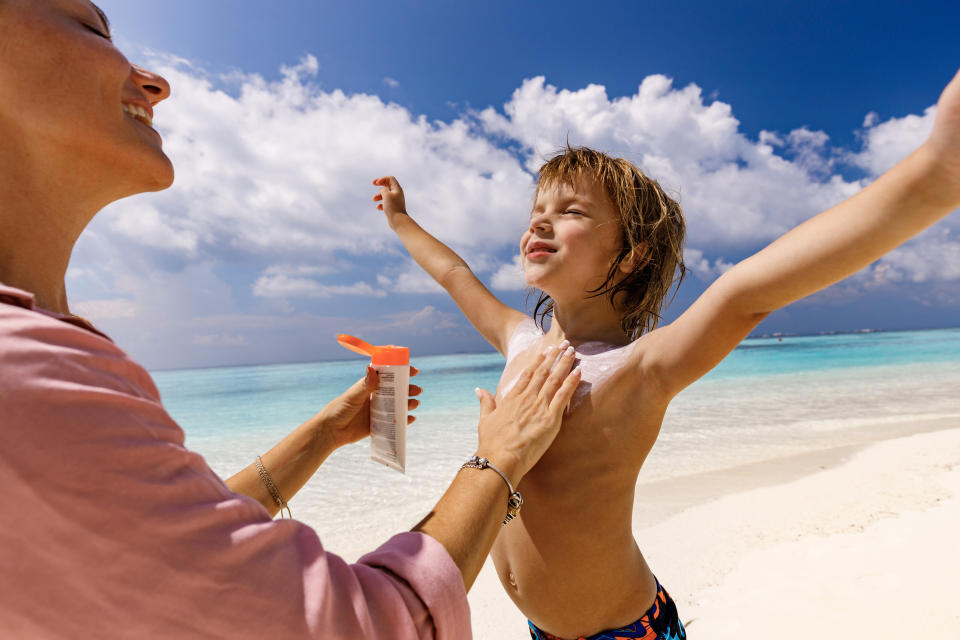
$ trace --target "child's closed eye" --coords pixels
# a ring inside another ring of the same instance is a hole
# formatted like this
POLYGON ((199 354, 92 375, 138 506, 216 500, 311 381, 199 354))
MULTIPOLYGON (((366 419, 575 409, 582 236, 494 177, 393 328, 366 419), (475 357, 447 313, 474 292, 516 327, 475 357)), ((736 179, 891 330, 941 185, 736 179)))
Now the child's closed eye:
POLYGON ((584 213, 580 211, 572 209, 567 209, 561 212, 562 215, 566 214, 577 215, 584 215, 584 213))

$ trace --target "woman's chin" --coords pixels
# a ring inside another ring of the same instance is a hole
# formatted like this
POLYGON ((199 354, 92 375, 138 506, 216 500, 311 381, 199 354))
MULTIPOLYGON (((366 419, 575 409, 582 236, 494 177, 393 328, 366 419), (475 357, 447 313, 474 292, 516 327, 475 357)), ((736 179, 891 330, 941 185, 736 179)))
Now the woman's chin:
POLYGON ((141 192, 149 192, 160 191, 168 188, 174 183, 175 173, 174 167, 171 160, 161 150, 158 157, 153 158, 148 171, 143 172, 142 180, 137 180, 142 184, 141 192))
POLYGON ((175 178, 175 171, 172 162, 168 161, 168 165, 165 171, 159 174, 156 181, 155 186, 151 191, 158 191, 166 189, 173 185, 175 178))

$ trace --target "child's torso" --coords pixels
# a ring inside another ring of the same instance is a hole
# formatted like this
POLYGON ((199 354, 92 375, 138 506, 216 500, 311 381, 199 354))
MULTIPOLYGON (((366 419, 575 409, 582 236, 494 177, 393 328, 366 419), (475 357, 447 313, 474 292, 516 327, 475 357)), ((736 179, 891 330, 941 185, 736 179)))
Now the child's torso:
MULTIPOLYGON (((576 346, 583 377, 554 443, 518 487, 525 499, 520 518, 502 529, 492 553, 502 584, 520 609, 540 627, 561 637, 577 637, 628 624, 641 616, 654 600, 656 584, 633 538, 631 524, 635 484, 638 471, 657 436, 666 405, 633 367, 635 350, 643 345, 637 342, 621 347, 591 342, 576 346)), ((498 386, 498 398, 511 389, 520 373, 541 349, 544 337, 532 320, 524 320, 515 330, 508 349, 508 360, 498 386)))

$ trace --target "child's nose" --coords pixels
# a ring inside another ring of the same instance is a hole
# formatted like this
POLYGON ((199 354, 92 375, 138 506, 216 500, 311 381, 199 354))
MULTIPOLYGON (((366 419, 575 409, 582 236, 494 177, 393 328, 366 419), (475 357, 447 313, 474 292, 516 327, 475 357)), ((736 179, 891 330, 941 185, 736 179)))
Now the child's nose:
POLYGON ((548 232, 550 228, 549 218, 545 215, 536 215, 531 217, 530 228, 531 233, 536 232, 542 232, 540 233, 548 232))

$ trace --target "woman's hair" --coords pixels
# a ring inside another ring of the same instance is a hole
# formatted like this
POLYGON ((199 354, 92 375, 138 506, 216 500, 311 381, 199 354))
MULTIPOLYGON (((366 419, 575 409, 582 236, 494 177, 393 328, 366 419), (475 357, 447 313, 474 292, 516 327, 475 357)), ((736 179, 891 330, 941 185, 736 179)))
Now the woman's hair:
MULTIPOLYGON (((632 340, 655 328, 661 318, 660 312, 673 283, 679 285, 686 273, 683 257, 685 226, 682 210, 677 202, 665 193, 659 184, 645 175, 637 166, 623 158, 613 158, 601 152, 584 147, 571 147, 567 144, 566 149, 549 159, 538 171, 537 195, 545 188, 561 183, 574 187, 577 180, 583 178, 595 180, 603 188, 619 217, 622 241, 620 251, 611 262, 605 281, 597 288, 590 291, 591 297, 607 296, 620 316, 622 330, 632 340), (619 267, 632 252, 636 257, 636 265, 630 273, 623 275, 619 267)), ((545 293, 541 292, 533 313, 541 327, 554 308, 553 300, 545 293)))

